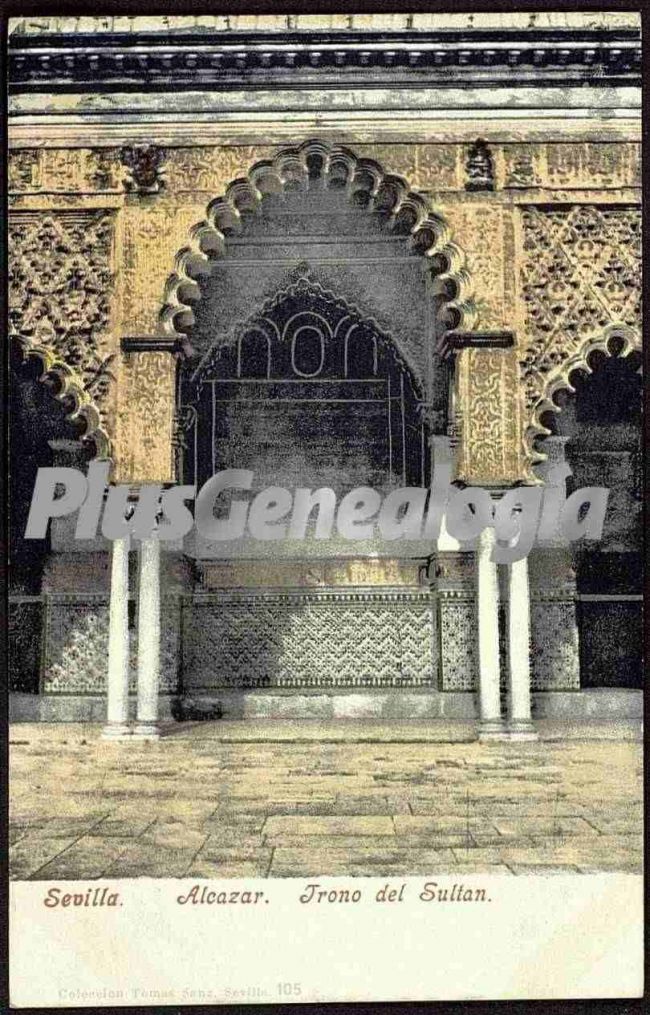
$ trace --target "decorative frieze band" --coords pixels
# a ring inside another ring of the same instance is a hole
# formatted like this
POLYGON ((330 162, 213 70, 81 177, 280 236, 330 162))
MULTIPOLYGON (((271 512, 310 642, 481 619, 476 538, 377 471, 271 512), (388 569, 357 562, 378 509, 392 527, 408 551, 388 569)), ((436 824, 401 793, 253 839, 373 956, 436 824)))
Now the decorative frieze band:
POLYGON ((418 603, 431 605, 433 601, 432 594, 427 590, 409 590, 381 588, 381 591, 357 590, 330 590, 312 589, 308 591, 298 590, 290 590, 279 592, 248 589, 244 591, 208 591, 196 593, 192 598, 192 605, 200 607, 213 605, 216 600, 225 605, 245 603, 273 606, 284 604, 299 605, 309 603, 325 603, 331 605, 363 607, 370 604, 399 604, 418 603))
MULTIPOLYGON (((33 193, 87 194, 98 193, 122 194, 132 192, 158 199, 176 194, 203 194, 210 198, 220 194, 231 180, 246 172, 254 162, 274 155, 272 145, 156 145, 148 144, 78 147, 71 139, 69 147, 20 147, 10 151, 8 166, 9 193, 13 195, 33 193)), ((560 143, 504 143, 491 141, 486 145, 492 165, 491 186, 480 193, 481 200, 494 200, 500 192, 510 194, 513 199, 526 190, 547 190, 561 193, 599 189, 616 192, 641 186, 641 145, 632 141, 568 141, 560 143)), ((414 189, 434 194, 443 191, 465 192, 471 181, 467 169, 474 143, 444 143, 435 140, 427 144, 354 144, 360 155, 378 160, 392 172, 403 176, 414 189)))

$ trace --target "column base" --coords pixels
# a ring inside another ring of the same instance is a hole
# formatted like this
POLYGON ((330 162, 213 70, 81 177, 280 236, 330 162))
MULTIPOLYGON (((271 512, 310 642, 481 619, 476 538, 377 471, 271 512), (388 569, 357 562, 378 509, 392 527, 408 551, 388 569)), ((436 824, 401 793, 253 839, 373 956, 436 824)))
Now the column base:
POLYGON ((478 730, 478 741, 500 741, 509 739, 507 729, 501 720, 480 720, 478 730))
POLYGON ((160 739, 161 735, 159 724, 155 721, 138 721, 133 728, 132 735, 134 739, 143 740, 156 740, 160 739))
POLYGON ((535 741, 539 739, 538 733, 531 721, 521 720, 514 720, 509 722, 507 727, 509 736, 509 739, 520 741, 535 741))
POLYGON ((119 722, 108 722, 103 728, 101 734, 101 739, 115 741, 130 740, 132 736, 132 732, 130 727, 127 723, 119 722))

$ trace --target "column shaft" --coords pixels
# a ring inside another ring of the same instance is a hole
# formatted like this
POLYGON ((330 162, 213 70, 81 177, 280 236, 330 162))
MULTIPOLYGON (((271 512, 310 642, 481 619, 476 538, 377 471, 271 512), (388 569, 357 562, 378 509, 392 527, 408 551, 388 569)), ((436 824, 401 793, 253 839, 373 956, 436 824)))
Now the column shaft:
POLYGON ((480 722, 479 737, 486 738, 503 733, 501 714, 498 606, 499 602, 497 566, 490 558, 495 539, 494 528, 486 527, 479 537, 477 549, 477 589, 479 688, 480 722))
POLYGON ((160 614, 160 544, 158 539, 145 539, 141 541, 138 601, 138 676, 137 699, 137 722, 134 732, 137 736, 155 739, 159 737, 158 716, 158 707, 161 623, 160 614))
POLYGON ((101 735, 105 738, 119 738, 131 735, 128 723, 129 690, 128 572, 129 564, 129 537, 113 540, 111 554, 111 579, 109 613, 109 629, 107 695, 107 723, 101 735))
POLYGON ((511 735, 527 737, 535 737, 532 721, 530 682, 530 606, 527 558, 513 562, 508 569, 509 590, 508 601, 508 651, 509 671, 508 675, 509 693, 509 726, 511 735))

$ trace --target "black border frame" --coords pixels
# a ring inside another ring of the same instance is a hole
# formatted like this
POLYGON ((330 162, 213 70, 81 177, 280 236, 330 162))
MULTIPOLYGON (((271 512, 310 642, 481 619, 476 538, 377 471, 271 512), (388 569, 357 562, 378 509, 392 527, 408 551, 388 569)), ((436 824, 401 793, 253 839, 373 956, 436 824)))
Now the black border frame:
MULTIPOLYGON (((504 13, 587 12, 640 13, 642 20, 642 76, 644 101, 642 127, 643 163, 642 217, 645 255, 650 252, 650 204, 648 200, 650 185, 650 125, 645 100, 650 82, 650 47, 645 43, 650 34, 650 0, 629 3, 624 0, 545 0, 388 0, 220 0, 214 5, 201 0, 169 0, 165 3, 136 0, 106 0, 96 5, 80 0, 0 0, 0 9, 5 77, 7 64, 7 24, 8 18, 58 16, 224 14, 317 14, 504 13)), ((637 999, 590 999, 444 1002, 446 1001, 301 1004, 81 1007, 54 1009, 64 1015, 96 1011, 104 1015, 120 1015, 125 1012, 144 1015, 160 1012, 189 1015, 196 1011, 220 1013, 245 1012, 262 1015, 309 1015, 345 1012, 361 1015, 405 1012, 414 1015, 498 1015, 504 1006, 510 1015, 635 1015, 647 1011, 650 952, 646 947, 644 995, 637 999)), ((0 730, 0 770, 4 843, 8 845, 8 775, 7 610, 7 419, 3 411, 0 423, 0 490, 3 506, 0 540, 2 546, 0 615, 3 688, 0 730)), ((0 962, 3 973, 0 997, 4 1010, 9 1010, 8 953, 9 888, 7 847, 0 852, 1 945, 0 962)), ((643 474, 645 532, 650 524, 650 453, 645 454, 643 474)), ((650 385, 644 385, 644 442, 646 453, 650 450, 650 385)), ((650 538, 645 539, 644 601, 647 605, 650 589, 650 538)), ((2 88, 2 146, 7 152, 7 93, 2 88)), ((647 806, 650 795, 646 739, 644 743, 644 798, 647 806)), ((7 405, 8 360, 6 351, 2 363, 3 407, 7 405)), ((7 308, 7 286, 0 288, 3 332, 6 336, 7 308)), ((0 251, 3 284, 6 280, 7 241, 4 229, 0 251)), ((644 626, 645 659, 650 659, 650 624, 646 615, 644 626)), ((6 186, 2 190, 2 223, 6 222, 8 210, 6 186)), ((54 1010, 50 1008, 16 1008, 27 1015, 54 1010)), ((644 331, 648 331, 650 311, 646 300, 643 313, 644 331)), ((646 913, 650 912, 650 902, 646 867, 645 890, 646 913)), ((650 683, 645 684, 644 709, 650 705, 650 683)), ((647 370, 650 354, 647 341, 644 347, 644 362, 647 370)), ((646 862, 650 838, 645 820, 646 862)))

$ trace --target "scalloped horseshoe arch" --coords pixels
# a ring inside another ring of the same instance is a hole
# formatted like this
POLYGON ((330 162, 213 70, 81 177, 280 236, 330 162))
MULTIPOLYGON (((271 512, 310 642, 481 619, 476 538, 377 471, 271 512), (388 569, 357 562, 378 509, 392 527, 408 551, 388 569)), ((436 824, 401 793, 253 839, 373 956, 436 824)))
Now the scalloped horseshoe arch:
POLYGON ((403 178, 386 172, 378 162, 357 157, 347 148, 311 139, 299 146, 282 148, 273 159, 256 163, 244 178, 237 179, 228 186, 224 195, 208 204, 205 219, 190 229, 190 243, 176 254, 174 271, 166 283, 161 318, 165 333, 177 336, 187 335, 194 323, 192 305, 202 298, 197 278, 210 272, 210 262, 226 255, 229 235, 241 233, 246 216, 255 214, 265 196, 318 186, 344 190, 349 199, 365 206, 368 211, 386 215, 388 228, 408 228, 410 241, 415 252, 430 259, 436 278, 435 292, 440 296, 437 320, 439 334, 454 328, 469 330, 476 324, 476 311, 470 292, 470 281, 463 252, 451 241, 451 233, 443 216, 431 208, 422 196, 412 191, 403 178))
POLYGON ((92 441, 95 447, 95 458, 109 458, 111 451, 110 439, 102 428, 99 411, 85 389, 81 379, 70 366, 57 357, 56 353, 48 346, 32 343, 17 336, 12 336, 23 360, 35 359, 40 367, 39 381, 43 382, 52 377, 58 383, 58 390, 53 393, 55 398, 67 407, 68 402, 72 402, 72 409, 66 410, 66 418, 72 421, 82 419, 85 424, 84 440, 92 441))
POLYGON ((543 395, 535 405, 532 412, 532 416, 527 429, 527 442, 533 465, 545 460, 547 456, 542 452, 534 451, 534 442, 540 437, 544 437, 552 433, 541 421, 542 415, 549 411, 557 413, 562 411, 554 400, 554 396, 564 389, 574 394, 575 390, 569 379, 572 372, 580 370, 588 374, 593 372, 588 362, 591 355, 598 350, 609 356, 613 356, 609 343, 616 339, 622 341, 622 347, 616 355, 624 358, 634 351, 640 352, 642 347, 641 338, 636 330, 627 326, 613 324, 606 328, 600 337, 588 339, 581 348, 564 362, 556 373, 547 380, 543 395))

